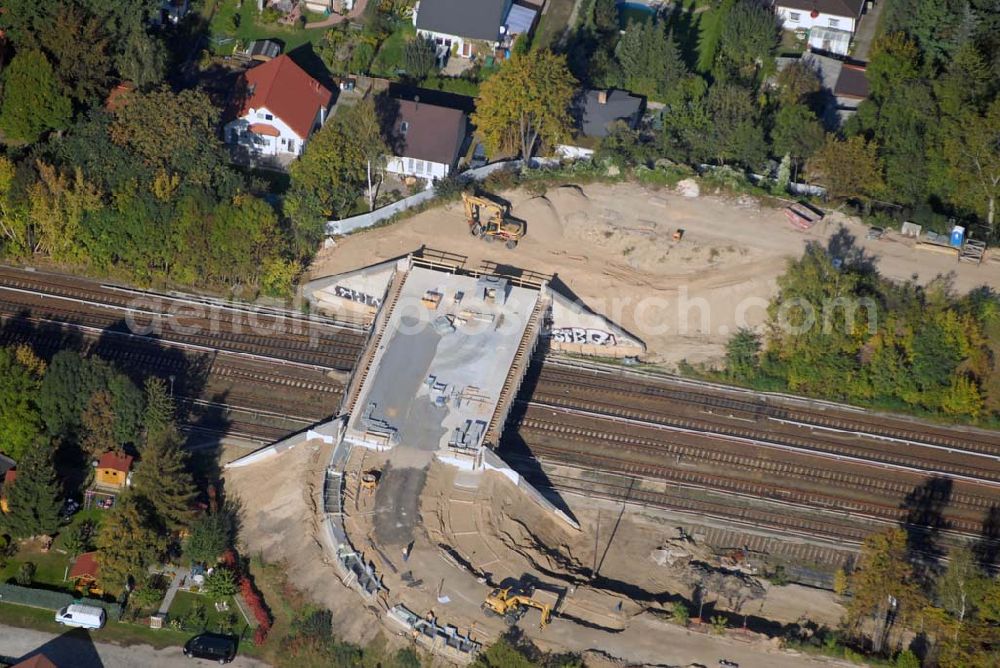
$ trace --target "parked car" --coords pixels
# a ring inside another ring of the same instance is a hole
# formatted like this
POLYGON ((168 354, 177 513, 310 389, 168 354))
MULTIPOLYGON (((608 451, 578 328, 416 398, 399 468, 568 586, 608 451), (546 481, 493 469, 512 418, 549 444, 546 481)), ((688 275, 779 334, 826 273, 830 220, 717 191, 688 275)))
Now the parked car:
POLYGON ((190 639, 185 645, 182 653, 189 658, 197 658, 217 661, 221 664, 230 663, 235 658, 237 647, 235 637, 211 633, 204 633, 190 639))
POLYGON ((99 629, 103 627, 106 622, 106 611, 100 607, 77 604, 71 604, 57 611, 55 615, 55 621, 66 626, 91 629, 99 629))
POLYGON ((60 512, 60 516, 64 519, 70 519, 80 508, 80 504, 76 501, 72 499, 67 499, 64 503, 60 512))

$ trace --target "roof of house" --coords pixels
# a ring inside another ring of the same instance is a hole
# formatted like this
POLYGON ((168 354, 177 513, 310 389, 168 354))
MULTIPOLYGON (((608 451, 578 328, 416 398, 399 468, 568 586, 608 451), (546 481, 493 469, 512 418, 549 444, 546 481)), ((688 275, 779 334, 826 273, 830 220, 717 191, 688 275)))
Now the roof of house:
POLYGON ((17 473, 16 469, 11 468, 6 471, 4 475, 3 481, 3 485, 6 486, 16 481, 17 473))
POLYGON ((860 66, 848 64, 844 64, 837 79, 836 83, 833 89, 834 95, 838 97, 848 97, 860 99, 866 99, 869 94, 869 84, 866 74, 866 69, 860 66))
POLYGON ((815 10, 820 13, 855 18, 860 16, 865 0, 777 0, 774 6, 810 12, 815 10))
POLYGON ((120 454, 115 452, 107 452, 102 455, 98 462, 98 468, 105 469, 111 469, 121 471, 127 473, 131 470, 131 466, 134 458, 129 455, 120 454))
POLYGON ((97 560, 97 551, 92 551, 78 555, 68 574, 68 579, 75 579, 83 577, 97 577, 99 570, 99 564, 97 560))
POLYGON ((583 135, 591 137, 603 137, 607 135, 610 127, 616 120, 625 122, 633 128, 638 121, 644 102, 643 98, 622 90, 613 90, 607 91, 606 101, 602 103, 599 98, 604 91, 594 90, 586 90, 580 96, 577 102, 579 126, 583 135))
POLYGON ((539 12, 535 9, 515 4, 511 6, 506 19, 506 24, 508 33, 514 35, 519 35, 529 33, 539 12))
POLYGON ((459 110, 408 100, 394 100, 390 103, 398 105, 396 116, 392 124, 392 136, 389 141, 393 148, 394 155, 446 164, 450 164, 455 160, 464 141, 466 125, 466 114, 459 110), (405 121, 407 125, 405 132, 402 125, 405 121))
POLYGON ((10 668, 60 668, 53 661, 43 654, 39 653, 12 665, 10 668))
POLYGON ((237 116, 246 116, 251 109, 266 108, 285 123, 302 139, 308 138, 319 109, 328 107, 332 99, 332 92, 310 76, 286 54, 252 68, 243 74, 240 94, 242 98, 237 116))
POLYGON ((416 28, 465 38, 495 41, 499 38, 499 32, 504 20, 505 0, 421 0, 416 17, 416 28))

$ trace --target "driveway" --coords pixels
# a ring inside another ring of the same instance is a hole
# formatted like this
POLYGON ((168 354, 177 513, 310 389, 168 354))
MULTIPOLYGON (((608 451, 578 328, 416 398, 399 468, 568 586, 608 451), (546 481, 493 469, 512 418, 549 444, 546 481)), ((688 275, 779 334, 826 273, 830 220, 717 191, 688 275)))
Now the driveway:
POLYGON ((888 0, 877 0, 874 4, 872 10, 863 16, 854 37, 854 50, 852 57, 857 60, 867 63, 869 58, 870 51, 878 29, 883 8, 888 0))
MULTIPOLYGON (((180 647, 170 647, 158 650, 148 645, 141 645, 128 647, 93 641, 90 632, 80 629, 71 629, 61 634, 56 634, 29 629, 0 625, 0 655, 17 660, 24 659, 42 653, 59 667, 88 668, 132 668, 136 666, 177 667, 191 668, 200 665, 211 665, 205 661, 193 661, 184 657, 180 647)), ((247 657, 237 657, 231 666, 245 668, 265 668, 269 664, 247 657)), ((94 634, 99 637, 99 631, 94 634)))

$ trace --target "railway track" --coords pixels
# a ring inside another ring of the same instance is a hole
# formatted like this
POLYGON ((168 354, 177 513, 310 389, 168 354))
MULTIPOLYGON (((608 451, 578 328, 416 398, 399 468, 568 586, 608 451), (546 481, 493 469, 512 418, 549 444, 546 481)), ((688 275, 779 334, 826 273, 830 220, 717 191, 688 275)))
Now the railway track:
POLYGON ((222 351, 268 362, 312 367, 325 370, 350 371, 356 361, 366 336, 364 329, 356 325, 305 315, 292 311, 228 302, 200 296, 153 293, 119 286, 97 284, 61 276, 0 267, 0 311, 6 327, 28 328, 41 331, 60 328, 92 333, 120 339, 142 338, 193 350, 222 351))

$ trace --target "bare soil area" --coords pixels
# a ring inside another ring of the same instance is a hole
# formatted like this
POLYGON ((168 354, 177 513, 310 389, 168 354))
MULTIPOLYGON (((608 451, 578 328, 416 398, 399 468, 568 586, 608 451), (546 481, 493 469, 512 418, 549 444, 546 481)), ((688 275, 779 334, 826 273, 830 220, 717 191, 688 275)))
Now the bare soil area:
POLYGON ((775 294, 777 277, 784 271, 787 260, 799 256, 809 240, 826 245, 842 229, 855 238, 855 244, 874 257, 881 272, 892 279, 924 282, 952 272, 955 289, 962 292, 984 284, 1000 285, 1000 262, 989 258, 980 265, 958 264, 954 256, 916 249, 913 242, 892 233, 878 242, 865 239, 867 229, 860 221, 835 212, 806 233, 790 226, 777 202, 774 207, 748 196, 736 198, 715 194, 689 197, 632 183, 556 187, 539 197, 521 189, 500 194, 511 202, 513 215, 527 221, 527 236, 514 251, 470 237, 460 203, 430 209, 398 223, 342 238, 319 254, 311 270, 312 278, 332 275, 409 253, 423 246, 466 255, 471 267, 488 260, 555 275, 585 304, 645 340, 649 361, 671 366, 684 359, 694 363, 718 360, 729 336, 738 326, 759 326, 764 320, 766 303, 775 294), (676 230, 684 230, 680 242, 672 240, 676 230))

